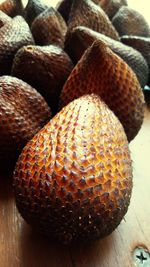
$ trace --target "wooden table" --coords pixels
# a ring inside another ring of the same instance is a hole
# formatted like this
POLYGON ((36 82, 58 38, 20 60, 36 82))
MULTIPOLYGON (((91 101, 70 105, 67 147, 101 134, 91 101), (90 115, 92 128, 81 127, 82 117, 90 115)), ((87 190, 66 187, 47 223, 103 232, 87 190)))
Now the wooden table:
MULTIPOLYGON (((85 246, 80 245, 78 246, 64 247, 58 244, 53 244, 48 240, 33 233, 28 225, 23 220, 16 209, 11 188, 11 177, 1 177, 0 184, 0 267, 101 267, 128 267, 135 266, 133 262, 133 251, 138 246, 146 247, 150 252, 150 108, 146 109, 144 124, 140 132, 130 146, 133 161, 134 177, 134 187, 130 207, 124 219, 116 230, 108 237, 102 240, 99 240, 85 246)), ((136 256, 140 257, 140 253, 136 256)))

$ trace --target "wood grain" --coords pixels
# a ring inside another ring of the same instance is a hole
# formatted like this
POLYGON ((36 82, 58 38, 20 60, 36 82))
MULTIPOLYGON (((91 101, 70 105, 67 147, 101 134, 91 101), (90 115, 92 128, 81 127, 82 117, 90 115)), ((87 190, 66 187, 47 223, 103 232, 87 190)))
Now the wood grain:
POLYGON ((133 162, 134 176, 134 187, 130 207, 124 219, 116 230, 108 237, 102 240, 97 241, 87 245, 73 245, 70 247, 65 247, 58 244, 51 243, 49 240, 33 232, 20 216, 15 206, 11 186, 11 177, 1 177, 0 188, 0 266, 3 267, 82 267, 97 267, 101 266, 106 267, 128 267, 134 266, 132 258, 132 252, 136 246, 144 245, 150 252, 150 228, 149 224, 150 212, 150 161, 150 109, 146 109, 144 124, 139 134, 130 145, 133 162))

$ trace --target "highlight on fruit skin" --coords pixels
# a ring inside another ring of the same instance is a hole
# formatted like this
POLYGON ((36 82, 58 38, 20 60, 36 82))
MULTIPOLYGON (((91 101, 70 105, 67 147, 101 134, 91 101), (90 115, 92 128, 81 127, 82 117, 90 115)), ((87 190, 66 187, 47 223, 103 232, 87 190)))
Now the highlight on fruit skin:
POLYGON ((28 2, 25 8, 24 12, 24 16, 28 24, 31 25, 33 21, 37 16, 48 8, 50 7, 48 3, 48 1, 46 5, 42 0, 28 0, 28 2))
POLYGON ((148 80, 149 73, 149 69, 146 61, 142 55, 138 51, 134 49, 130 46, 122 44, 122 43, 102 34, 83 26, 79 26, 79 27, 74 28, 66 40, 65 45, 65 49, 72 59, 74 63, 77 63, 87 48, 92 45, 94 41, 99 40, 101 40, 107 44, 110 49, 124 60, 132 69, 135 73, 139 81, 142 88, 147 84, 148 80))
POLYGON ((119 119, 123 126, 127 135, 128 141, 131 141, 136 136, 140 129, 143 122, 144 112, 144 98, 142 90, 136 76, 130 67, 119 57, 103 42, 99 40, 94 42, 92 46, 87 49, 71 73, 66 82, 61 93, 59 107, 62 108, 70 102, 79 97, 85 94, 95 93, 99 95, 102 99, 108 106, 116 115, 119 119))
POLYGON ((38 16, 36 17, 31 26, 31 30, 36 44, 39 45, 47 45, 52 44, 57 45, 63 48, 64 47, 64 43, 67 30, 67 26, 64 20, 58 11, 52 7, 48 9, 47 9, 38 16))
POLYGON ((94 95, 87 95, 75 100, 64 108, 39 132, 34 137, 26 146, 19 157, 14 173, 13 184, 16 202, 18 208, 20 213, 23 217, 34 229, 59 241, 66 244, 75 241, 81 241, 85 242, 106 236, 112 232, 119 224, 127 211, 130 201, 132 186, 132 170, 130 154, 127 139, 121 124, 114 114, 98 96, 94 95))
POLYGON ((113 16, 112 22, 114 26, 120 35, 120 36, 127 35, 133 35, 146 37, 150 37, 150 29, 149 25, 142 14, 141 14, 137 11, 127 6, 122 6, 124 7, 121 7, 114 17, 113 16))
POLYGON ((4 26, 4 25, 12 20, 11 17, 10 17, 2 11, 0 9, 0 28, 4 26))
POLYGON ((119 9, 123 6, 127 6, 127 0, 93 0, 93 2, 96 2, 94 3, 99 4, 106 13, 110 19, 112 19, 119 9))
POLYGON ((78 26, 84 26, 106 35, 116 40, 119 40, 119 36, 117 32, 106 14, 101 7, 96 4, 90 0, 74 0, 72 5, 70 14, 69 15, 68 26, 68 30, 67 34, 68 36, 73 29, 74 28, 78 26))
POLYGON ((53 114, 57 114, 56 113, 58 109, 59 96, 64 84, 71 72, 73 68, 73 64, 71 60, 67 54, 59 47, 52 45, 46 46, 42 46, 28 45, 30 46, 25 46, 20 49, 15 56, 13 63, 12 70, 11 74, 16 77, 20 78, 35 88, 41 93, 48 103, 52 110, 53 114))
POLYGON ((45 101, 41 95, 33 88, 23 81, 13 77, 9 76, 1 76, 0 79, 0 170, 11 172, 21 151, 24 146, 49 120, 51 116, 50 109, 45 101))
POLYGON ((10 74, 12 65, 13 59, 16 53, 21 47, 25 45, 34 44, 33 36, 32 35, 28 25, 24 19, 20 16, 16 16, 16 17, 11 20, 11 21, 7 23, 2 27, 0 29, 0 75, 3 75, 10 74))
POLYGON ((17 16, 18 15, 22 15, 23 9, 22 1, 20 0, 4 0, 4 2, 3 0, 1 4, 0 2, 0 10, 7 14, 8 16, 13 17, 17 16))

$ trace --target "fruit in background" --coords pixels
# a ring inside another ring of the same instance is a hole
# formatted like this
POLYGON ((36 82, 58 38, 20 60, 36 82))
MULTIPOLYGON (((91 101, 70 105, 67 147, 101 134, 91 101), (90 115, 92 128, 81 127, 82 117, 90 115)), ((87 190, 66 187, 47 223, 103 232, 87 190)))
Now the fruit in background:
POLYGON ((127 1, 125 0, 93 0, 93 2, 94 2, 102 7, 102 8, 106 13, 111 20, 113 17, 122 6, 127 6, 127 1))
POLYGON ((15 17, 17 15, 22 15, 23 9, 22 1, 20 0, 6 0, 1 3, 0 4, 0 10, 7 14, 7 15, 11 17, 15 17))
POLYGON ((132 188, 132 171, 130 155, 127 139, 122 126, 118 119, 100 99, 98 96, 91 95, 87 95, 72 102, 58 113, 26 146, 23 150, 19 158, 15 169, 13 182, 16 201, 19 211, 25 220, 35 229, 63 243, 69 243, 73 241, 80 240, 84 242, 106 236, 112 232, 118 225, 127 211, 130 200, 132 188))
POLYGON ((150 85, 150 38, 137 36, 122 36, 121 40, 123 43, 132 47, 139 51, 143 56, 147 62, 149 69, 149 78, 148 85, 150 85))
POLYGON ((131 141, 137 134, 141 127, 143 121, 144 113, 144 97, 139 83, 136 76, 130 67, 119 57, 103 42, 99 40, 99 41, 94 42, 92 46, 88 48, 82 57, 73 70, 66 82, 61 93, 60 98, 60 108, 66 105, 70 102, 79 97, 85 94, 95 93, 99 95, 102 99, 108 106, 116 115, 119 119, 123 126, 127 135, 128 141, 131 141))
POLYGON ((96 31, 104 34, 114 39, 119 40, 119 36, 108 17, 101 7, 97 5, 93 2, 90 0, 74 0, 69 17, 68 24, 68 35, 75 27, 80 26, 85 26, 92 29, 96 31))
POLYGON ((10 74, 12 65, 13 59, 16 53, 23 45, 34 44, 34 41, 30 30, 28 25, 25 21, 22 16, 16 16, 16 17, 11 20, 11 21, 7 23, 2 27, 0 29, 0 75, 6 74, 10 74))
POLYGON ((141 54, 136 50, 129 46, 125 45, 102 34, 96 32, 88 28, 81 26, 74 28, 74 29, 68 37, 65 44, 65 49, 75 63, 79 60, 87 48, 92 45, 94 41, 99 40, 101 40, 107 44, 111 50, 121 57, 132 69, 135 73, 140 83, 142 88, 147 84, 148 80, 149 71, 148 66, 145 60, 141 54))
POLYGON ((13 169, 15 163, 22 149, 31 138, 48 122, 51 116, 50 109, 45 101, 41 95, 33 88, 21 80, 10 76, 2 76, 0 79, 0 169, 9 171, 13 169))
POLYGON ((146 37, 150 37, 150 28, 143 15, 141 14, 137 11, 129 7, 124 6, 122 7, 121 7, 114 17, 113 16, 112 22, 115 27, 120 35, 120 36, 125 35, 134 35, 146 37))
POLYGON ((37 16, 48 8, 50 7, 47 1, 47 4, 44 4, 42 0, 28 0, 28 2, 25 8, 24 12, 24 16, 29 25, 31 25, 33 21, 37 16))
POLYGON ((11 17, 10 17, 2 11, 0 9, 0 28, 4 26, 4 25, 12 20, 11 17))
POLYGON ((43 96, 49 104, 54 114, 58 108, 59 96, 63 86, 73 68, 73 65, 68 55, 60 48, 56 46, 50 45, 48 46, 26 46, 20 49, 17 53, 14 59, 12 70, 12 75, 17 77, 25 81, 31 85, 39 91, 43 96))
POLYGON ((73 1, 74 0, 61 0, 61 2, 60 0, 56 6, 56 8, 58 11, 62 16, 66 22, 67 24, 67 20, 68 21, 71 8, 73 1))
POLYGON ((57 10, 51 7, 43 12, 37 17, 35 19, 32 24, 31 29, 33 36, 35 40, 36 44, 41 45, 47 45, 52 44, 57 45, 63 48, 64 47, 64 43, 67 30, 67 26, 64 20, 57 10))

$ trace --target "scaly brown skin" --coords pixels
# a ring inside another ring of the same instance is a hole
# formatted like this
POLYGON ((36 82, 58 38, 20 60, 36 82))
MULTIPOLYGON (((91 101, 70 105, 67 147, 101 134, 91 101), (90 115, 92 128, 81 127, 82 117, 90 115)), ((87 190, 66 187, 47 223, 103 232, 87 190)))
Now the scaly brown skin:
POLYGON ((71 11, 69 16, 68 27, 68 34, 67 32, 68 36, 73 29, 74 28, 78 26, 84 26, 106 35, 114 39, 119 40, 119 36, 108 17, 101 7, 97 5, 93 2, 90 0, 74 0, 72 6, 71 11))
POLYGON ((143 56, 147 62, 149 69, 149 78, 148 85, 150 85, 150 38, 137 36, 133 36, 129 35, 131 36, 122 36, 121 41, 125 44, 132 47, 140 52, 143 56))
POLYGON ((2 11, 0 9, 0 28, 4 26, 4 25, 12 20, 11 17, 10 17, 2 11))
POLYGON ((122 126, 118 119, 100 99, 97 95, 87 95, 72 102, 58 113, 26 146, 23 150, 19 158, 15 169, 13 182, 16 201, 19 211, 25 220, 35 229, 65 244, 75 241, 81 241, 85 242, 106 236, 112 232, 118 225, 127 211, 130 200, 132 187, 132 171, 130 155, 127 139, 122 126))
POLYGON ((58 11, 51 7, 43 12, 36 18, 35 19, 32 24, 31 29, 36 44, 41 45, 47 45, 52 44, 57 45, 63 48, 64 47, 64 43, 67 30, 67 26, 64 20, 58 11))
POLYGON ((137 76, 142 88, 147 84, 148 80, 149 71, 147 63, 141 54, 136 50, 131 47, 122 44, 122 43, 112 39, 102 34, 96 32, 90 29, 83 26, 81 26, 74 28, 74 29, 68 37, 65 44, 65 49, 75 63, 77 63, 87 48, 92 45, 94 41, 98 40, 102 40, 103 41, 108 45, 111 50, 119 56, 130 66, 137 76))
POLYGON ((42 0, 28 0, 28 2, 25 8, 24 12, 24 16, 28 24, 31 25, 33 21, 37 16, 48 8, 50 7, 50 6, 47 1, 47 4, 44 4, 42 0))
POLYGON ((12 65, 13 59, 16 53, 22 46, 30 44, 34 44, 34 41, 30 30, 28 25, 25 21, 22 16, 17 16, 9 22, 4 25, 0 30, 0 75, 10 74, 12 65))
POLYGON ((50 45, 48 46, 26 46, 20 49, 16 55, 14 59, 12 70, 12 75, 17 77, 25 81, 31 85, 39 91, 44 97, 49 104, 54 114, 55 114, 58 108, 59 96, 65 82, 73 69, 73 65, 68 55, 60 48, 56 46, 50 45))
POLYGON ((0 4, 0 10, 7 14, 8 16, 13 17, 17 16, 18 15, 22 15, 23 11, 23 7, 22 2, 21 0, 5 0, 1 3, 0 4))
POLYGON ((73 1, 74 0, 61 0, 61 2, 60 0, 56 6, 56 8, 58 11, 62 16, 66 22, 67 23, 68 21, 71 8, 73 1))
POLYGON ((113 17, 122 6, 127 6, 127 1, 125 0, 93 0, 93 2, 94 2, 102 7, 102 8, 106 13, 111 20, 113 17))
POLYGON ((127 35, 134 35, 146 37, 150 37, 150 28, 148 24, 143 15, 139 13, 139 12, 129 7, 124 6, 120 8, 120 9, 113 18, 112 21, 113 24, 117 30, 120 35, 120 36, 127 35))
POLYGON ((50 109, 42 96, 33 88, 21 80, 10 76, 2 76, 0 79, 0 169, 9 171, 13 169, 15 163, 22 149, 26 144, 49 120, 51 116, 50 109))
POLYGON ((143 121, 144 111, 144 99, 143 95, 142 90, 136 76, 130 67, 119 57, 103 42, 99 40, 97 41, 89 48, 86 51, 71 73, 64 86, 60 96, 60 106, 61 108, 66 105, 70 102, 79 97, 85 94, 95 93, 99 95, 102 99, 117 116, 124 127, 125 131, 127 135, 128 141, 131 141, 137 134, 141 127, 143 121))

